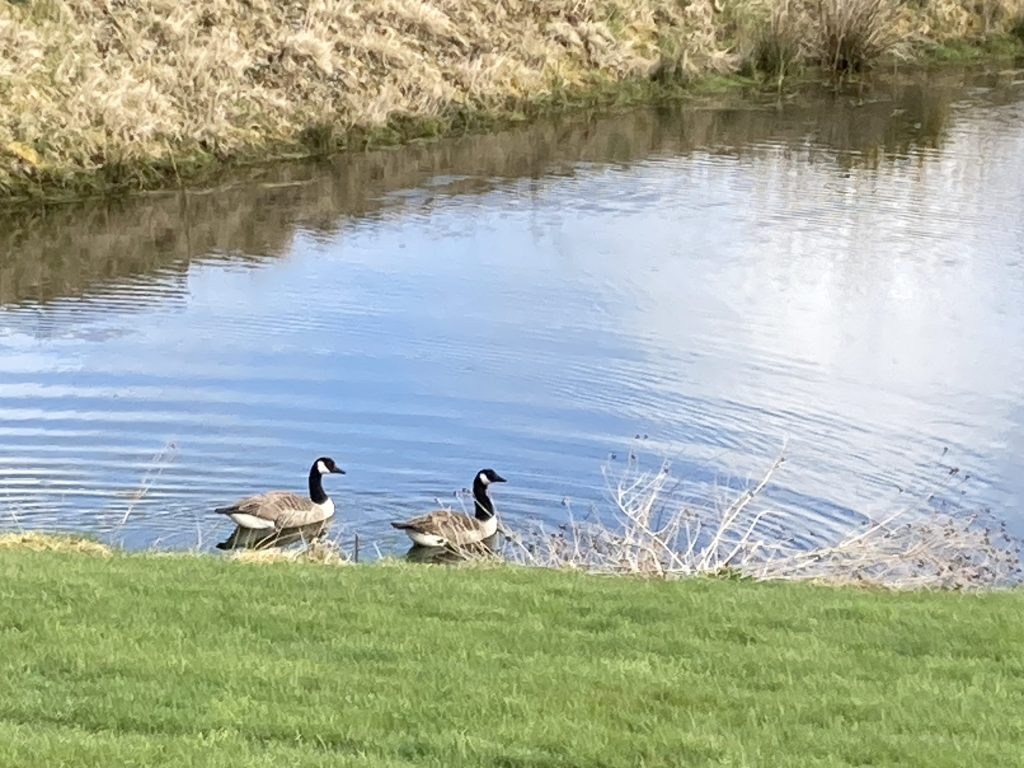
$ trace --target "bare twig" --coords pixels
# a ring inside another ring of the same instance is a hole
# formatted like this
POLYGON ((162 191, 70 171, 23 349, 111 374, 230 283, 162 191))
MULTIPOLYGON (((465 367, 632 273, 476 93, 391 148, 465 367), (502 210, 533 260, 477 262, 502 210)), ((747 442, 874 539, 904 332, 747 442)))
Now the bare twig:
POLYGON ((118 527, 124 526, 128 521, 137 505, 146 497, 155 481, 173 460, 177 449, 176 443, 169 441, 158 453, 154 455, 143 476, 139 486, 132 494, 128 505, 118 527))
POLYGON ((538 526, 527 533, 507 537, 512 546, 506 557, 526 564, 581 569, 598 573, 622 573, 664 578, 733 573, 754 579, 813 580, 836 584, 865 584, 899 589, 920 588, 972 589, 1007 584, 1019 579, 1019 542, 983 523, 982 516, 943 511, 935 506, 936 500, 960 494, 956 470, 942 469, 944 480, 932 493, 923 494, 924 504, 909 504, 880 518, 864 515, 861 522, 820 545, 797 546, 793 526, 801 523, 800 516, 774 508, 765 497, 785 459, 781 454, 759 479, 726 503, 695 507, 676 496, 674 483, 666 465, 656 472, 643 472, 632 459, 612 483, 606 471, 614 523, 606 524, 597 519, 585 525, 572 519, 555 535, 538 526))

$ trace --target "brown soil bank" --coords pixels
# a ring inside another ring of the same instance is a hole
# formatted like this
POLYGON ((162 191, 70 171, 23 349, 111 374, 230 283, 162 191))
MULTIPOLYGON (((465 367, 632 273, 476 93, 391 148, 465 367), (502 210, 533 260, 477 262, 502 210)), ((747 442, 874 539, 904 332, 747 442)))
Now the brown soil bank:
POLYGON ((226 162, 301 156, 443 133, 496 118, 514 118, 551 105, 598 97, 653 95, 711 74, 742 73, 776 79, 809 64, 855 70, 882 57, 914 58, 946 44, 979 45, 1023 36, 1024 0, 313 0, 216 0, 209 2, 170 0, 0 0, 0 205, 35 199, 52 200, 106 191, 148 188, 191 179, 226 162))

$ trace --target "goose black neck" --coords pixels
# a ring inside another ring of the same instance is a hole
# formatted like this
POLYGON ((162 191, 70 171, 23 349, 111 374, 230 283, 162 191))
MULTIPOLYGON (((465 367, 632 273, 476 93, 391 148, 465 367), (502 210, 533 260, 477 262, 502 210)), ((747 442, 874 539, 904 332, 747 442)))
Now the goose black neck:
POLYGON ((489 497, 487 493, 487 485, 482 482, 478 478, 474 480, 473 491, 475 514, 476 519, 483 521, 489 520, 495 513, 493 502, 489 497))
POLYGON ((316 504, 322 504, 327 501, 328 497, 323 489, 322 482, 322 476, 317 467, 314 463, 309 472, 309 491, 310 499, 316 504))

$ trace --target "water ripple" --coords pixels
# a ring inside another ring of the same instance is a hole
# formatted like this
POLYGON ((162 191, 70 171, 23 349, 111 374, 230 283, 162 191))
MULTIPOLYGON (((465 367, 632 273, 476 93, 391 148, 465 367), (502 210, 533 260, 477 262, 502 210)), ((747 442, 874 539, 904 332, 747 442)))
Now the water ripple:
POLYGON ((328 452, 350 471, 331 488, 348 528, 386 540, 385 521, 455 497, 483 465, 509 477, 498 504, 510 520, 564 521, 567 511, 605 505, 603 463, 615 471, 630 450, 673 457, 675 471, 700 497, 759 474, 787 438, 790 461, 767 499, 782 516, 800 521, 799 540, 829 537, 855 518, 900 504, 899 489, 929 489, 944 450, 976 478, 973 492, 1023 531, 1022 499, 1024 284, 1024 171, 1023 88, 984 76, 982 88, 933 82, 862 102, 820 94, 778 109, 639 111, 588 124, 564 142, 565 128, 538 126, 525 133, 349 158, 337 172, 302 166, 279 171, 289 178, 189 197, 186 219, 179 199, 151 198, 138 209, 40 224, 0 267, 0 526, 98 531, 134 546, 209 546, 222 526, 210 509, 244 494, 271 488, 303 489, 309 460, 328 452), (124 252, 112 256, 102 226, 115 226, 124 252), (62 257, 70 233, 83 248, 79 260, 62 257))

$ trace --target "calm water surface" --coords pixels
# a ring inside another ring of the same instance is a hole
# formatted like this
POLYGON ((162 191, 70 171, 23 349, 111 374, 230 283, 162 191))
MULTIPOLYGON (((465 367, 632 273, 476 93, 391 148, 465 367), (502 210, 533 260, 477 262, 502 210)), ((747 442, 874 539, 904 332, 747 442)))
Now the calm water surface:
POLYGON ((787 465, 771 492, 771 504, 802 512, 806 536, 830 536, 853 519, 893 508, 900 488, 925 491, 953 464, 972 474, 968 499, 1024 530, 1024 73, 908 78, 838 95, 826 91, 728 106, 690 106, 548 123, 506 133, 259 171, 217 189, 0 219, 0 527, 95 532, 134 546, 208 546, 231 530, 210 507, 270 487, 303 490, 308 463, 318 454, 332 454, 349 473, 330 484, 347 531, 391 547, 386 520, 452 499, 479 467, 492 466, 511 481, 497 495, 506 520, 563 520, 566 498, 578 509, 605 502, 602 467, 612 454, 672 455, 677 476, 710 486, 756 475, 787 442, 787 465))

